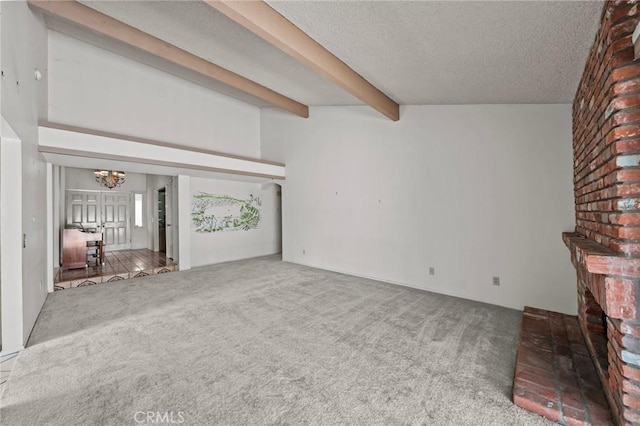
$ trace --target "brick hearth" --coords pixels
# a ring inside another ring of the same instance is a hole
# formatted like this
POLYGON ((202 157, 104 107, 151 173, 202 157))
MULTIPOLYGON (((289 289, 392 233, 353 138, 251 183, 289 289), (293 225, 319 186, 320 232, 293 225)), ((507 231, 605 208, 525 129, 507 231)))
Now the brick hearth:
POLYGON ((522 326, 517 356, 513 390, 513 399, 516 405, 541 415, 551 420, 570 425, 607 425, 612 424, 611 414, 597 373, 584 340, 577 317, 526 307, 523 314, 522 326))

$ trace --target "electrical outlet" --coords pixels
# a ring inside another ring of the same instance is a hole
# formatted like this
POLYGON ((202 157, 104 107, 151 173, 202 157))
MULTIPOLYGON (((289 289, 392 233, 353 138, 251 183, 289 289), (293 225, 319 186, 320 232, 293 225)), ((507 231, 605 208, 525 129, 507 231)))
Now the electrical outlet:
POLYGON ((496 286, 500 286, 500 278, 496 276, 494 276, 492 280, 493 285, 496 286))
POLYGON ((435 268, 433 267, 429 267, 429 275, 435 275, 435 268))

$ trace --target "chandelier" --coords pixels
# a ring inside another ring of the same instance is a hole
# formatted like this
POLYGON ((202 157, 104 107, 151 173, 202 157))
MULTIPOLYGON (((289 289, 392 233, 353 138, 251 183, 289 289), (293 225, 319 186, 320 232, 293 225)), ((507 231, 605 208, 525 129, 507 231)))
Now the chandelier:
POLYGON ((121 171, 99 170, 95 170, 94 173, 96 180, 100 185, 110 189, 121 186, 125 181, 125 172, 121 171))

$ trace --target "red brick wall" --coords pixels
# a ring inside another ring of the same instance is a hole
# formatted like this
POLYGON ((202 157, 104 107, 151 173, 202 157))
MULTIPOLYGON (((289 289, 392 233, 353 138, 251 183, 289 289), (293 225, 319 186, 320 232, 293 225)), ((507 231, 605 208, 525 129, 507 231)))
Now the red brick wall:
POLYGON ((623 1, 610 1, 605 4, 600 28, 591 50, 573 105, 574 182, 577 232, 619 253, 632 256, 640 256, 640 62, 634 59, 634 49, 631 37, 640 17, 640 5, 623 1))
POLYGON ((634 48, 631 36, 640 19, 640 4, 617 0, 604 3, 601 25, 591 50, 573 104, 574 183, 576 216, 576 234, 565 235, 572 252, 572 260, 578 272, 578 295, 580 324, 591 355, 600 362, 595 363, 613 412, 614 419, 620 424, 640 424, 640 320, 637 300, 640 295, 640 268, 640 236, 640 60, 634 60, 634 48), (606 322, 602 322, 602 311, 607 315, 606 322))

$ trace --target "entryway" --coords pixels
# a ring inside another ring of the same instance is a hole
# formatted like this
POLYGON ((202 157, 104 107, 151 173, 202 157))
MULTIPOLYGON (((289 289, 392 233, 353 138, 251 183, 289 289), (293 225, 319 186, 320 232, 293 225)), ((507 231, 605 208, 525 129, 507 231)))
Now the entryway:
MULTIPOLYGON (((54 243, 52 283, 52 290, 93 285, 177 270, 172 243, 178 238, 173 235, 172 218, 178 216, 172 209, 177 204, 173 199, 175 193, 173 177, 118 171, 119 183, 112 188, 99 181, 94 170, 67 167, 58 169, 58 179, 53 183, 59 195, 53 207, 53 223, 57 228, 54 233, 58 240, 54 243)), ((115 172, 107 172, 108 176, 115 172)))
POLYGON ((103 233, 104 251, 131 249, 130 204, 131 193, 121 192, 108 192, 68 190, 66 211, 67 215, 66 225, 73 225, 89 232, 103 233))

